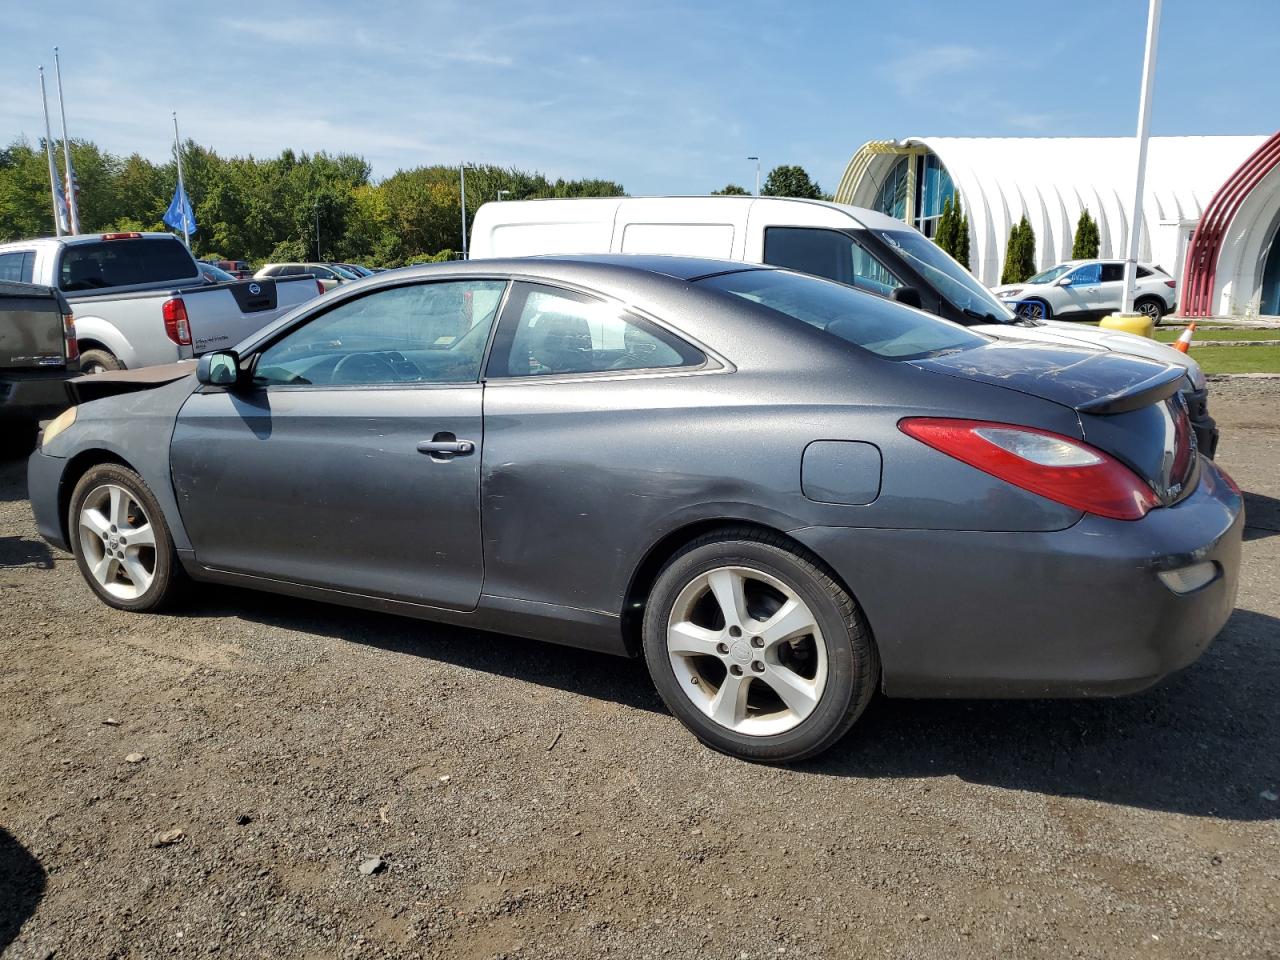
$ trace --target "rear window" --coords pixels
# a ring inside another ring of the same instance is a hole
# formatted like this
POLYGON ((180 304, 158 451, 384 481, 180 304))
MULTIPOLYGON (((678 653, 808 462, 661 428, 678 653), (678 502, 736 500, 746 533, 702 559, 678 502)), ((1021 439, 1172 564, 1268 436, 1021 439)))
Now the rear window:
POLYGON ((60 264, 59 285, 63 291, 76 292, 137 285, 188 282, 199 279, 200 275, 190 255, 178 239, 154 238, 133 238, 68 245, 64 250, 60 264))
POLYGON ((755 270, 723 274, 700 280, 701 284, 760 305, 820 329, 860 348, 887 359, 908 360, 977 347, 989 340, 949 321, 856 290, 834 282, 784 271, 755 270))

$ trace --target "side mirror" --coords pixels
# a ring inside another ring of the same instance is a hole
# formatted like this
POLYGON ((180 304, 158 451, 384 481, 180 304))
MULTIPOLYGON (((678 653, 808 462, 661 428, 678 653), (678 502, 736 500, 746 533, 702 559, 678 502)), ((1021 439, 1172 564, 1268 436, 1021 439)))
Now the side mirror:
POLYGON ((1072 285, 1072 277, 1069 275, 1067 275, 1062 277, 1056 281, 1056 285, 1064 287, 1072 285))
POLYGON ((894 289, 892 293, 892 299, 897 302, 919 309, 923 309, 923 302, 920 292, 917 288, 910 286, 901 286, 894 289))
POLYGON ((239 356, 233 351, 218 351, 202 355, 197 361, 197 380, 202 384, 215 386, 232 387, 236 386, 240 380, 239 356))

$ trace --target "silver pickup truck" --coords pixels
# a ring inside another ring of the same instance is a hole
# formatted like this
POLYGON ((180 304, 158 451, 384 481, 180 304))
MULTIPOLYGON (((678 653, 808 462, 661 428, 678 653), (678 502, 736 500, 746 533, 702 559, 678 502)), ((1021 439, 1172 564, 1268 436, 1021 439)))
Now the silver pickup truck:
POLYGON ((66 236, 0 244, 0 277, 56 288, 71 303, 81 350, 81 368, 87 373, 168 363, 232 345, 322 291, 312 277, 206 284, 194 258, 180 240, 170 234, 130 232, 66 236))

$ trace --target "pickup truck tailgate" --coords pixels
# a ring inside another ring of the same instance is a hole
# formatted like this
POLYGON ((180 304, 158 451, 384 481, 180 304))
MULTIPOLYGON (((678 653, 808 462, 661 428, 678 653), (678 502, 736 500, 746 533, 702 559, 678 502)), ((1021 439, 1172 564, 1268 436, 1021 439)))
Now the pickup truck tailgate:
POLYGON ((64 320, 58 298, 47 288, 23 284, 0 284, 0 369, 37 369, 51 367, 66 367, 64 320))
POLYGON ((316 281, 309 276, 276 280, 267 278, 202 286, 178 291, 174 296, 183 301, 194 355, 232 347, 281 316, 318 295, 319 291, 316 281))

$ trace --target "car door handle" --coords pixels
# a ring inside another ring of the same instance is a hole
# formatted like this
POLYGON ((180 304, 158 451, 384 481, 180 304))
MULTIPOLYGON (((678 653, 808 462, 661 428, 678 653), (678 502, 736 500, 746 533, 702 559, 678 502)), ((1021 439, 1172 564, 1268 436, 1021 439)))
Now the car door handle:
POLYGON ((475 444, 469 440, 442 440, 434 439, 430 441, 422 441, 418 443, 416 448, 418 452, 426 454, 443 454, 466 455, 474 452, 475 444))

